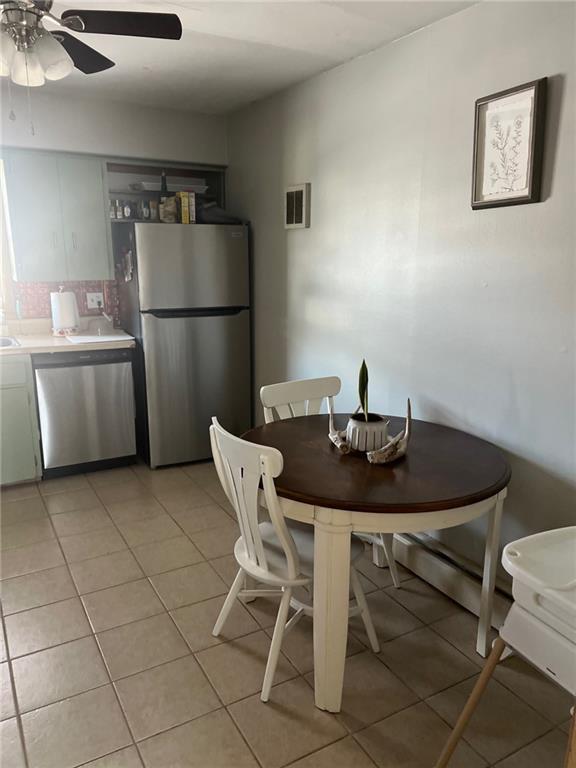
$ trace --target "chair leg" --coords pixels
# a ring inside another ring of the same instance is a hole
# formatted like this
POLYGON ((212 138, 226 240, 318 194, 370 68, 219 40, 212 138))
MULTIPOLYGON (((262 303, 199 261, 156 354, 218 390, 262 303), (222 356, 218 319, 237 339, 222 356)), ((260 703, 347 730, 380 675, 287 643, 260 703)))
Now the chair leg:
POLYGON ((393 552, 393 542, 394 534, 380 534, 382 544, 388 564, 394 587, 399 589, 400 585, 400 581, 396 563, 393 552))
POLYGON ((360 612, 371 647, 374 653, 378 653, 380 649, 379 643, 370 612, 356 569, 352 565, 350 573, 351 584, 357 604, 360 608, 360 612))
POLYGON ((572 716, 567 748, 565 759, 564 768, 575 768, 576 764, 576 707, 572 707, 572 716))
MULTIPOLYGON (((252 577, 246 574, 245 577, 245 582, 244 586, 246 590, 254 590, 257 586, 258 582, 252 577)), ((247 595, 241 597, 242 602, 246 604, 252 602, 257 598, 254 596, 247 595)))
POLYGON ((467 726, 498 663, 506 646, 502 638, 498 637, 495 641, 491 652, 479 677, 463 709, 445 746, 434 768, 446 768, 467 726))
POLYGON ((238 596, 244 585, 245 577, 243 570, 239 569, 234 581, 226 598, 212 631, 212 636, 217 636, 219 635, 228 616, 238 596))
POLYGON ((287 619, 292 591, 290 587, 284 588, 277 616, 275 626, 268 657, 261 694, 261 699, 264 703, 268 701, 276 669, 287 619))
POLYGON ((375 566, 379 568, 384 568, 387 564, 386 557, 382 541, 382 534, 373 534, 372 553, 372 561, 375 566))

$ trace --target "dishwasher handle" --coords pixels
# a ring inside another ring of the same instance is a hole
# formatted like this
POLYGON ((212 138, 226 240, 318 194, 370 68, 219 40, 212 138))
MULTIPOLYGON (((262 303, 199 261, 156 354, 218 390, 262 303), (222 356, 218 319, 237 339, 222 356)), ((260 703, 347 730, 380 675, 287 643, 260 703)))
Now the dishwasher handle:
POLYGON ((88 351, 73 351, 32 354, 32 366, 36 369, 90 365, 112 364, 122 362, 132 362, 132 348, 123 348, 121 349, 112 349, 88 351))

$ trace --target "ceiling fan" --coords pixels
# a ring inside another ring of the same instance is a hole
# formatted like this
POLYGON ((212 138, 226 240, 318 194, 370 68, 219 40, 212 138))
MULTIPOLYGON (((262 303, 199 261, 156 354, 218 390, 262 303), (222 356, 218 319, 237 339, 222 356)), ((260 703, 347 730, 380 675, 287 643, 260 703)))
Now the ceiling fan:
POLYGON ((51 13, 53 0, 14 0, 7 2, 0 0, 0 76, 9 76, 16 84, 28 86, 44 85, 45 79, 58 80, 70 74, 74 67, 86 74, 98 73, 114 66, 114 62, 77 38, 69 32, 169 39, 179 40, 182 35, 182 26, 179 18, 176 14, 98 10, 65 10, 60 17, 51 13), (58 28, 52 31, 45 28, 44 21, 54 23, 58 28))

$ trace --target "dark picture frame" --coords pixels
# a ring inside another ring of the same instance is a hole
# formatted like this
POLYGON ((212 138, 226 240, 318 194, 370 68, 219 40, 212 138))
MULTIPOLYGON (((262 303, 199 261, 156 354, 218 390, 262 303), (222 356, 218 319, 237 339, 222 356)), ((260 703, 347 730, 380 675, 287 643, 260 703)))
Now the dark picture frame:
POLYGON ((476 210, 480 209, 540 202, 545 126, 547 79, 545 77, 478 99, 475 103, 474 140, 471 207, 476 210))

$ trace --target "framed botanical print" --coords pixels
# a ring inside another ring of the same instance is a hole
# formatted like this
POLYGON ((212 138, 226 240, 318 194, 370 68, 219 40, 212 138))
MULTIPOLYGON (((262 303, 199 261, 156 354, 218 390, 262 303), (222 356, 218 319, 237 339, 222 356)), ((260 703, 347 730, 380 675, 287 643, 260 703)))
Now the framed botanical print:
POLYGON ((472 208, 476 209, 539 202, 541 183, 546 101, 546 77, 477 100, 475 104, 474 149, 472 188, 472 208))

